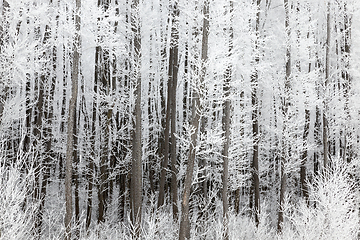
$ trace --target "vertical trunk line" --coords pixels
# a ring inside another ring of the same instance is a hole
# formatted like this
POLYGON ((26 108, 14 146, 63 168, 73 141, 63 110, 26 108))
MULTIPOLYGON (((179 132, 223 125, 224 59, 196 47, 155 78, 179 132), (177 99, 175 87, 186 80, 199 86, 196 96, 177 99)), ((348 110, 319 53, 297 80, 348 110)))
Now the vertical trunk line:
POLYGON ((80 18, 81 0, 76 0, 75 20, 76 28, 76 32, 74 42, 73 62, 71 75, 72 81, 71 96, 69 104, 68 127, 67 139, 66 154, 66 161, 65 184, 65 197, 66 203, 65 226, 65 240, 71 240, 71 232, 72 210, 72 167, 74 155, 75 148, 74 147, 74 134, 75 130, 74 128, 76 120, 76 108, 78 89, 79 66, 80 58, 80 18))
POLYGON ((326 97, 327 92, 327 88, 329 80, 330 64, 329 54, 330 50, 331 23, 330 22, 330 0, 327 5, 327 17, 326 26, 327 24, 326 30, 327 28, 326 37, 327 35, 326 40, 325 65, 325 81, 324 85, 323 114, 323 154, 324 158, 323 165, 324 172, 328 168, 329 156, 328 135, 328 125, 327 114, 328 108, 327 95, 326 97))
MULTIPOLYGON (((190 232, 189 209, 189 204, 191 188, 196 154, 195 150, 197 145, 197 140, 199 128, 200 120, 200 115, 199 111, 201 107, 200 104, 200 96, 197 89, 193 90, 192 105, 192 116, 191 125, 194 131, 191 136, 187 169, 185 178, 184 189, 181 205, 182 209, 181 215, 179 235, 179 240, 190 239, 190 232)), ((209 8, 209 1, 205 0, 203 8, 203 12, 204 16, 203 21, 203 29, 201 59, 202 61, 200 81, 200 85, 202 83, 205 77, 206 68, 205 64, 208 58, 208 48, 209 8)))
POLYGON ((287 186, 287 170, 285 167, 287 160, 288 144, 284 138, 284 136, 286 129, 285 125, 288 118, 288 109, 290 105, 290 101, 289 97, 291 88, 290 78, 291 74, 291 54, 290 35, 291 35, 289 15, 289 4, 288 0, 284 0, 285 16, 285 29, 287 37, 286 45, 286 49, 285 84, 285 95, 282 100, 282 112, 284 120, 283 132, 282 139, 282 144, 280 168, 280 190, 279 203, 278 218, 277 229, 279 233, 282 231, 283 220, 285 195, 287 186))

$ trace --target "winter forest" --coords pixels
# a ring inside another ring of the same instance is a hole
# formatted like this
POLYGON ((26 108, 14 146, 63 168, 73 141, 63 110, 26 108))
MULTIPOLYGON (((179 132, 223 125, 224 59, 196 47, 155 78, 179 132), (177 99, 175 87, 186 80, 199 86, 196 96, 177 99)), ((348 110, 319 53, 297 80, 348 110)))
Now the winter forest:
POLYGON ((221 239, 225 240, 250 239, 315 239, 360 239, 360 2, 356 0, 0 0, 0 240, 83 239, 95 240, 110 239, 221 239))

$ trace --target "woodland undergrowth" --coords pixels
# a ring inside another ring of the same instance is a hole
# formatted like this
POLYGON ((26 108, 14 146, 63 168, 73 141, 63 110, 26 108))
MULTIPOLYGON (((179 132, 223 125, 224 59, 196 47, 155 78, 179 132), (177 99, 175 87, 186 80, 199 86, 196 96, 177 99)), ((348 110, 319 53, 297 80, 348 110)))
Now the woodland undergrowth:
MULTIPOLYGON (((275 228, 275 224, 271 222, 271 212, 266 213, 267 205, 263 204, 262 209, 264 209, 260 215, 260 222, 258 227, 245 210, 239 214, 230 211, 228 223, 230 239, 282 239, 286 240, 297 239, 329 240, 334 239, 358 239, 359 229, 359 196, 358 187, 354 184, 351 166, 338 161, 332 161, 332 168, 315 178, 312 184, 309 184, 309 201, 302 200, 295 203, 288 195, 284 211, 285 219, 282 232, 278 233, 275 228)), ((34 176, 33 171, 25 170, 26 165, 20 159, 17 164, 6 165, 5 161, 1 161, 0 172, 0 228, 1 240, 63 239, 63 227, 64 207, 59 203, 57 210, 46 212, 44 228, 40 237, 33 230, 33 220, 38 204, 29 200, 33 194, 31 186, 34 176)), ((141 235, 143 240, 160 239, 177 239, 179 223, 174 221, 169 207, 156 208, 156 196, 151 196, 146 199, 146 205, 143 212, 143 221, 141 235)), ((85 229, 84 215, 78 224, 73 224, 73 239, 92 240, 133 239, 133 228, 129 217, 120 223, 116 216, 116 210, 106 222, 101 224, 91 224, 89 231, 85 229)), ((191 222, 191 239, 222 239, 223 224, 222 219, 221 200, 215 200, 212 210, 206 209, 206 215, 197 209, 193 207, 191 222)))

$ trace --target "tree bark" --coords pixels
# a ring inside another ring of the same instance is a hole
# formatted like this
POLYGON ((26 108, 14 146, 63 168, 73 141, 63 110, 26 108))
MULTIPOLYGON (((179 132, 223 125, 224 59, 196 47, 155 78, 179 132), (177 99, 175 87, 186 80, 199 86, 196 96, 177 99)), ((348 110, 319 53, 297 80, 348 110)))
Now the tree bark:
MULTIPOLYGON (((232 66, 230 63, 226 70, 224 78, 224 84, 223 88, 224 94, 223 113, 223 117, 222 122, 224 142, 223 149, 223 174, 222 178, 223 184, 222 194, 223 210, 223 240, 229 240, 228 225, 229 216, 228 211, 229 206, 228 193, 229 165, 229 158, 230 136, 231 112, 230 89, 230 85, 232 77, 232 66)), ((231 57, 233 46, 233 30, 231 25, 228 30, 229 34, 229 50, 228 57, 231 57)), ((233 3, 234 2, 230 1, 230 8, 229 13, 232 22, 233 7, 233 3)))
POLYGON ((344 92, 343 96, 345 99, 345 104, 344 108, 345 114, 345 119, 347 123, 345 126, 342 148, 342 155, 343 161, 350 163, 353 158, 353 152, 349 150, 349 146, 348 140, 352 138, 352 131, 351 131, 348 123, 351 120, 349 104, 350 103, 351 85, 352 79, 350 71, 349 72, 350 66, 350 57, 352 53, 351 51, 351 47, 352 17, 349 13, 347 8, 347 4, 345 1, 344 5, 344 9, 346 13, 344 17, 344 31, 345 33, 343 46, 342 51, 343 56, 345 56, 344 64, 346 69, 342 73, 342 77, 344 81, 344 92))
POLYGON ((92 155, 88 160, 87 179, 88 183, 87 200, 86 223, 86 229, 88 230, 89 227, 91 223, 92 215, 93 204, 92 197, 93 199, 94 172, 95 168, 94 167, 94 160, 96 157, 96 134, 97 112, 97 102, 98 96, 97 98, 98 90, 98 66, 99 52, 98 47, 96 47, 95 54, 95 69, 94 84, 93 91, 94 89, 94 94, 92 110, 92 119, 91 132, 90 143, 92 147, 92 155))
POLYGON ((170 148, 171 170, 171 197, 173 214, 173 218, 176 222, 178 218, 178 208, 177 204, 178 200, 177 177, 177 170, 176 166, 177 162, 177 157, 176 152, 177 154, 176 141, 176 125, 177 123, 176 118, 177 114, 176 107, 176 94, 177 90, 178 70, 178 44, 179 34, 177 26, 179 14, 179 10, 176 1, 173 7, 173 13, 172 19, 173 23, 172 28, 172 38, 173 40, 171 48, 172 54, 171 62, 172 66, 172 90, 171 103, 170 101, 171 107, 171 144, 170 148))
POLYGON ((141 64, 141 38, 140 27, 137 23, 139 16, 139 0, 134 0, 132 4, 132 14, 131 18, 132 30, 134 36, 133 40, 134 48, 134 63, 132 71, 133 71, 133 79, 135 80, 136 88, 136 95, 134 115, 135 119, 132 135, 132 141, 133 145, 132 154, 131 185, 131 210, 132 222, 134 229, 134 238, 140 238, 140 234, 142 205, 142 146, 141 142, 142 130, 142 123, 141 100, 141 85, 142 85, 140 68, 141 64))
POLYGON ((230 91, 229 87, 231 79, 231 71, 229 68, 227 75, 225 79, 224 88, 225 101, 223 105, 223 113, 224 111, 223 120, 224 141, 223 152, 223 174, 222 178, 223 184, 222 194, 223 210, 223 225, 224 229, 223 232, 223 236, 225 240, 229 239, 228 230, 228 221, 229 217, 228 212, 228 204, 229 206, 228 198, 228 194, 229 162, 229 157, 230 135, 230 111, 231 111, 230 107, 229 91, 230 91))
MULTIPOLYGON (((191 189, 194 167, 194 165, 196 154, 195 150, 197 145, 197 141, 199 126, 199 122, 200 118, 199 109, 201 108, 200 103, 200 96, 197 89, 193 90, 192 103, 192 117, 191 124, 193 131, 191 135, 191 140, 190 144, 188 162, 185 179, 184 190, 181 205, 182 209, 180 222, 179 239, 180 240, 190 239, 190 233, 189 210, 189 201, 191 189)), ((201 73, 201 82, 205 81, 204 80, 206 70, 205 65, 208 58, 208 48, 209 8, 209 1, 205 0, 203 8, 203 12, 204 16, 203 23, 202 49, 201 56, 202 64, 201 73)))
POLYGON ((309 197, 308 190, 306 182, 306 164, 308 155, 306 147, 307 143, 308 136, 309 132, 310 124, 310 110, 306 109, 305 110, 305 120, 304 131, 303 135, 304 149, 302 153, 300 171, 300 177, 301 193, 302 197, 306 200, 307 203, 309 197))
POLYGON ((76 108, 78 89, 79 66, 80 60, 80 22, 80 18, 81 0, 76 0, 76 15, 75 17, 76 31, 74 43, 73 61, 71 77, 72 79, 71 98, 69 104, 68 124, 66 158, 65 186, 66 213, 65 216, 65 225, 66 231, 65 236, 65 240, 71 240, 71 231, 72 209, 72 167, 74 155, 74 129, 76 118, 76 108))
POLYGON ((323 100, 323 130, 323 155, 324 159, 323 164, 324 170, 326 170, 328 166, 329 156, 328 135, 328 129, 327 110, 327 98, 326 94, 328 82, 329 82, 330 62, 329 56, 330 48, 330 40, 331 32, 330 25, 331 27, 330 18, 330 0, 327 5, 327 20, 326 24, 327 26, 326 39, 325 66, 325 78, 323 100))
MULTIPOLYGON (((45 200, 47 192, 48 179, 50 178, 50 166, 52 155, 52 129, 51 129, 53 114, 53 109, 52 102, 54 98, 55 87, 55 83, 56 77, 53 75, 48 75, 51 77, 47 78, 44 74, 41 77, 42 84, 47 84, 48 81, 50 86, 46 94, 46 111, 44 108, 44 119, 46 122, 46 126, 43 130, 43 138, 45 142, 45 154, 43 162, 43 168, 42 172, 43 174, 41 183, 40 196, 40 202, 38 210, 38 214, 36 226, 38 232, 38 236, 41 237, 42 226, 44 219, 43 213, 45 204, 45 200)), ((52 59, 56 59, 56 54, 55 50, 49 53, 44 52, 43 56, 53 62, 52 67, 52 74, 54 74, 56 69, 56 62, 52 59)), ((50 35, 50 29, 48 25, 46 27, 43 43, 45 44, 48 39, 50 35)))
MULTIPOLYGON (((42 126, 43 128, 44 92, 44 88, 43 83, 46 77, 42 76, 35 78, 35 84, 36 86, 34 90, 38 92, 37 97, 37 104, 33 108, 34 117, 33 126, 34 126, 33 130, 33 134, 34 138, 32 144, 34 149, 37 149, 37 154, 42 155, 43 153, 41 146, 42 139, 43 135, 42 126)), ((40 190, 41 186, 40 185, 41 181, 42 169, 42 158, 36 158, 32 161, 34 161, 34 174, 35 180, 34 178, 35 183, 33 195, 34 195, 34 200, 41 202, 40 190)), ((39 232, 41 232, 41 213, 38 208, 37 216, 35 216, 35 228, 39 232)))
POLYGON ((258 111, 258 107, 259 109, 258 102, 257 92, 258 84, 258 73, 257 66, 259 63, 259 36, 260 14, 260 8, 261 0, 256 0, 257 8, 255 31, 256 31, 255 54, 255 71, 251 78, 252 86, 251 100, 253 109, 252 114, 252 127, 253 143, 252 166, 252 175, 254 198, 254 212, 256 227, 259 223, 260 205, 259 177, 259 134, 258 111))
MULTIPOLYGON (((101 109, 100 120, 101 131, 100 140, 100 164, 99 168, 100 172, 98 188, 98 223, 104 222, 106 213, 108 196, 109 190, 108 184, 109 166, 109 146, 110 142, 109 138, 110 130, 110 121, 112 113, 110 105, 106 100, 102 100, 100 104, 101 109)), ((110 58, 109 51, 99 46, 97 47, 98 55, 97 68, 98 80, 100 80, 100 93, 105 96, 109 96, 111 83, 110 82, 110 58)), ((109 7, 109 0, 98 0, 98 7, 102 7, 104 11, 107 11, 109 7)), ((103 19, 99 18, 98 20, 100 21, 103 19)))
POLYGON ((290 104, 289 100, 289 96, 291 88, 290 80, 291 72, 291 62, 290 35, 289 10, 289 4, 288 0, 284 0, 285 16, 285 30, 287 35, 286 56, 286 65, 285 69, 286 73, 285 78, 285 96, 282 100, 282 112, 284 121, 282 141, 282 153, 280 167, 280 193, 279 202, 278 219, 277 228, 278 232, 282 232, 283 216, 283 211, 285 196, 287 185, 287 170, 285 167, 287 160, 286 156, 288 151, 289 151, 287 142, 284 138, 286 127, 288 115, 288 109, 290 104))
MULTIPOLYGON (((92 155, 93 157, 89 157, 87 167, 87 171, 86 173, 88 185, 87 188, 87 199, 86 220, 86 229, 87 231, 91 223, 92 215, 92 210, 93 206, 92 201, 93 196, 94 166, 93 158, 94 158, 95 158, 95 154, 93 153, 92 155)), ((95 151, 95 141, 96 121, 96 98, 94 98, 93 106, 92 121, 90 143, 90 145, 93 146, 93 150, 91 151, 95 151)), ((97 84, 95 80, 94 82, 94 93, 96 96, 97 92, 97 84)), ((89 129, 90 127, 90 121, 89 123, 89 129)))
POLYGON ((172 90, 172 75, 173 69, 172 62, 173 54, 170 48, 169 64, 168 77, 168 82, 167 87, 168 89, 166 111, 165 119, 164 140, 163 144, 164 144, 162 153, 163 159, 161 167, 160 180, 159 193, 158 204, 158 208, 162 206, 164 203, 165 190, 166 190, 165 186, 168 166, 169 154, 169 132, 170 132, 171 100, 172 100, 171 95, 174 94, 172 90))

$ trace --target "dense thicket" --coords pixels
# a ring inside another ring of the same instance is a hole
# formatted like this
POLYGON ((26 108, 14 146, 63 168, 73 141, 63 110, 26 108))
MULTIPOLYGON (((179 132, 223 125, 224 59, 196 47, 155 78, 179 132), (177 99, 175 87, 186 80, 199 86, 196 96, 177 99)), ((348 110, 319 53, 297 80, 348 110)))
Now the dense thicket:
POLYGON ((360 180, 360 44, 360 7, 356 0, 150 0, 70 0, 0 0, 0 239, 54 238, 79 239, 190 239, 274 239, 275 235, 282 239, 356 239, 359 232, 360 180))

